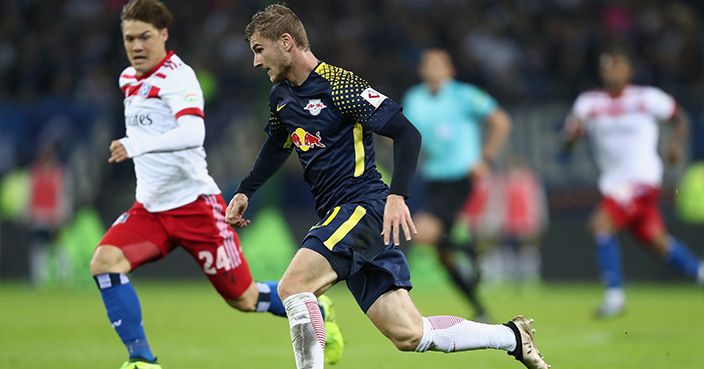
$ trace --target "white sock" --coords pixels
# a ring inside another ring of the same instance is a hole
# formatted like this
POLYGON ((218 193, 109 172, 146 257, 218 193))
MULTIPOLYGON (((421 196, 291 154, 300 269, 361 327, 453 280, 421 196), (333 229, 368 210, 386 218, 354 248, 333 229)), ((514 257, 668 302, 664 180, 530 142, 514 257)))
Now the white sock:
POLYGON ((619 287, 610 287, 605 290, 604 295, 604 303, 615 306, 620 306, 624 305, 626 300, 625 293, 623 289, 619 287))
POLYGON ((431 317, 423 317, 423 335, 416 352, 424 352, 428 350, 450 352, 492 348, 513 351, 517 344, 515 335, 511 329, 504 325, 495 325, 479 323, 452 316, 435 316, 431 317))
POLYGON ((290 325, 290 331, 297 367, 299 369, 322 369, 324 365, 325 331, 323 318, 319 308, 317 299, 313 293, 299 293, 288 297, 283 302, 290 325))

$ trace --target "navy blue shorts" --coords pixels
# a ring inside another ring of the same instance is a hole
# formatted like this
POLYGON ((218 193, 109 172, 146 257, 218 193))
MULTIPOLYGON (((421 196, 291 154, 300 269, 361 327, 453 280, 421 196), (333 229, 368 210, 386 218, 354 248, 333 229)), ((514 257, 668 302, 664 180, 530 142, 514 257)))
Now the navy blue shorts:
POLYGON ((424 210, 438 218, 442 223, 446 230, 451 229, 454 224, 457 217, 461 211, 472 191, 472 180, 468 177, 457 180, 445 181, 428 181, 426 193, 426 198, 423 207, 424 210))
POLYGON ((411 289, 410 273, 407 261, 403 253, 394 246, 392 241, 389 245, 384 245, 382 233, 385 200, 371 200, 344 204, 329 211, 321 221, 312 227, 303 241, 302 247, 316 251, 326 258, 338 275, 338 281, 345 280, 350 291, 360 307, 365 313, 378 298, 387 291, 398 288, 411 289))

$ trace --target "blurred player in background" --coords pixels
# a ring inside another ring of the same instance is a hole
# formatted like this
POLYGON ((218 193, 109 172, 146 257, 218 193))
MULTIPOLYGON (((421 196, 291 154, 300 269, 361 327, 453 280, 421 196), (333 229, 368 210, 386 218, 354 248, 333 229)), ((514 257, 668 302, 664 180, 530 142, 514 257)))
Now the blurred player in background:
POLYGON ((202 93, 194 71, 172 52, 166 52, 167 28, 173 16, 159 0, 131 0, 122 10, 121 25, 125 49, 131 65, 120 74, 119 83, 125 95, 126 138, 111 142, 109 163, 118 163, 131 158, 134 162, 137 180, 136 203, 115 221, 96 248, 90 267, 101 293, 111 324, 128 349, 129 359, 121 368, 160 369, 145 336, 139 299, 126 274, 142 265, 162 258, 179 246, 183 247, 198 263, 215 288, 228 304, 241 311, 269 312, 285 317, 285 311, 277 293, 277 282, 254 283, 237 235, 225 222, 225 203, 215 182, 208 174, 203 145, 205 134, 202 93))
POLYGON ((278 170, 295 149, 315 199, 320 222, 312 227, 279 283, 279 294, 286 308, 297 368, 323 368, 325 328, 316 297, 338 282, 344 280, 358 304, 375 326, 401 350, 423 352, 429 350, 449 352, 491 348, 506 350, 530 368, 548 368, 533 343, 529 320, 519 315, 505 325, 488 325, 450 316, 422 317, 409 296, 410 275, 405 256, 397 248, 402 230, 408 242, 416 230, 405 202, 415 169, 421 142, 420 134, 401 112, 401 106, 370 87, 367 82, 350 72, 318 60, 311 51, 305 29, 298 17, 286 6, 274 4, 254 15, 245 32, 254 56, 254 66, 263 69, 274 84, 269 99, 270 117, 266 129, 268 137, 261 148, 251 171, 242 181, 226 212, 228 222, 235 227, 248 226, 249 220, 242 218, 250 196, 278 170), (373 132, 393 139, 394 168, 390 188, 386 186, 376 168, 373 132))
POLYGON ((603 301, 597 311, 599 317, 612 317, 623 312, 625 305, 620 247, 615 234, 623 228, 628 228, 645 248, 669 266, 704 284, 704 264, 680 241, 667 232, 657 203, 663 175, 663 164, 658 152, 659 122, 664 121, 671 123, 675 131, 667 153, 669 163, 676 163, 682 160, 682 144, 686 136, 688 122, 672 97, 656 87, 631 85, 634 72, 629 55, 624 50, 614 49, 603 53, 599 59, 600 71, 604 89, 580 93, 565 124, 566 146, 571 147, 581 136, 588 136, 595 147, 597 164, 601 172, 598 183, 603 198, 589 221, 597 248, 597 261, 606 289, 603 301))
POLYGON ((449 53, 442 49, 428 49, 423 52, 418 72, 423 83, 410 88, 403 100, 404 113, 423 135, 422 151, 424 155, 422 173, 427 185, 426 195, 422 211, 414 217, 418 232, 415 243, 428 244, 437 247, 439 259, 457 287, 462 291, 475 309, 475 320, 487 322, 491 320, 477 295, 477 284, 479 280, 479 271, 474 248, 469 244, 458 244, 451 236, 451 230, 472 190, 472 181, 485 175, 504 144, 511 127, 510 117, 487 93, 473 85, 454 80, 456 72, 449 53), (488 124, 489 131, 486 143, 482 143, 481 124, 488 124))
POLYGON ((462 210, 462 217, 468 224, 476 250, 481 256, 482 284, 490 284, 510 280, 518 282, 520 287, 534 288, 539 285, 541 277, 541 262, 540 247, 542 235, 547 228, 549 221, 547 199, 543 181, 522 156, 512 155, 508 161, 509 168, 505 171, 491 171, 473 182, 472 193, 462 210))
POLYGON ((509 274, 524 286, 536 286, 541 280, 541 261, 540 248, 542 236, 547 229, 549 221, 547 198, 543 181, 539 175, 522 156, 515 155, 510 158, 508 171, 504 175, 504 215, 502 225, 502 232, 503 242, 507 243, 515 253, 515 262, 509 274))
POLYGON ((64 165, 59 158, 58 145, 54 140, 48 140, 39 145, 37 157, 31 164, 29 168, 30 188, 27 212, 27 219, 29 230, 29 264, 32 283, 37 286, 43 285, 49 281, 50 277, 49 267, 50 247, 56 240, 61 228, 70 220, 72 211, 70 191, 70 178, 64 165))

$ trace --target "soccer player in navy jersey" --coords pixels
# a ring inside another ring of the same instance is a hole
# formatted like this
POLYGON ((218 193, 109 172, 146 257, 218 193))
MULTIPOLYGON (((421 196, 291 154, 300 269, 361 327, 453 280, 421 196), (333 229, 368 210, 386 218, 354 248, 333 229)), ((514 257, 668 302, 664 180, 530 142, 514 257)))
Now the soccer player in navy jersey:
POLYGON ((408 263, 398 248, 401 230, 408 241, 416 231, 405 201, 416 166, 421 140, 420 134, 401 112, 401 106, 369 86, 367 82, 350 72, 318 60, 311 51, 304 26, 296 15, 286 6, 274 4, 254 15, 245 32, 254 56, 254 66, 265 70, 274 85, 270 94, 270 119, 265 129, 269 136, 262 146, 251 171, 242 181, 226 212, 226 221, 234 227, 245 227, 251 222, 243 217, 250 196, 282 166, 292 152, 296 151, 315 199, 320 221, 312 227, 279 283, 278 289, 287 313, 297 368, 322 368, 325 348, 325 329, 316 298, 339 281, 345 280, 357 303, 375 325, 399 350, 423 352, 429 350, 449 352, 489 348, 506 350, 529 368, 548 368, 535 346, 529 320, 519 315, 504 325, 488 325, 450 316, 422 317, 408 295, 411 287, 408 263), (394 143, 394 169, 390 189, 383 182, 375 166, 373 133, 390 137, 394 143))

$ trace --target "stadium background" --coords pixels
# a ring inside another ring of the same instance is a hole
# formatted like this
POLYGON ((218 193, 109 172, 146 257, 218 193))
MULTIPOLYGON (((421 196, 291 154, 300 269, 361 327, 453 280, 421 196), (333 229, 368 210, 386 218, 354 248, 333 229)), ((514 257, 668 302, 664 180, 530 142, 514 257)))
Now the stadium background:
MULTIPOLYGON (((598 86, 595 57, 601 48, 616 42, 630 46, 635 56, 636 83, 657 85, 674 95, 693 121, 685 164, 667 169, 663 194, 663 208, 669 227, 701 254, 701 226, 681 221, 674 210, 675 190, 687 167, 703 157, 704 39, 701 21, 703 4, 697 1, 626 1, 609 2, 572 0, 538 1, 432 1, 428 0, 290 1, 306 25, 313 49, 317 57, 356 72, 397 102, 408 87, 418 82, 415 67, 423 47, 438 46, 450 49, 458 67, 458 78, 486 88, 508 111, 516 124, 498 167, 502 168, 510 155, 522 155, 545 181, 551 222, 543 242, 544 278, 550 280, 596 279, 591 246, 584 222, 598 197, 595 187, 596 171, 586 144, 570 157, 560 154, 560 127, 577 93, 598 86)), ((5 0, 0 3, 0 177, 4 178, 0 259, 0 278, 26 278, 26 223, 21 222, 22 173, 45 142, 59 142, 61 160, 66 163, 73 184, 70 198, 74 217, 83 216, 98 235, 133 201, 134 179, 132 164, 107 165, 109 141, 123 135, 121 95, 115 80, 127 63, 121 41, 118 15, 124 1, 63 0, 59 1, 27 1, 5 0)), ((167 46, 195 68, 206 95, 207 150, 210 171, 220 185, 227 201, 249 168, 264 137, 263 126, 267 118, 266 98, 271 82, 251 66, 251 54, 242 32, 251 15, 268 1, 171 1, 165 1, 175 14, 167 46)), ((286 168, 256 195, 248 212, 255 220, 260 209, 268 209, 266 219, 288 225, 282 240, 272 240, 289 252, 314 220, 313 201, 293 159, 286 168)), ((631 246, 632 240, 625 236, 626 272, 631 279, 671 279, 677 277, 631 246)), ((186 259, 176 256, 175 261, 144 268, 148 276, 197 275, 186 259)), ((91 252, 91 243, 74 252, 91 252)), ((244 245, 255 254, 259 245, 244 245)), ((259 238, 242 230, 243 237, 259 238)), ((255 256, 252 265, 262 264, 255 256)))
MULTIPOLYGON (((555 367, 703 368, 701 349, 701 291, 636 248, 631 237, 622 236, 630 306, 635 307, 622 319, 595 324, 589 315, 601 295, 586 219, 598 198, 595 169, 586 144, 569 157, 559 154, 560 128, 573 100, 581 90, 597 87, 596 58, 599 48, 617 41, 633 47, 637 72, 636 83, 657 85, 675 96, 690 116, 692 125, 684 164, 666 170, 662 206, 669 228, 699 254, 704 255, 703 233, 698 216, 677 211, 687 183, 704 181, 704 174, 685 178, 686 170, 704 160, 704 53, 703 2, 695 1, 620 0, 616 1, 566 0, 375 0, 339 1, 312 0, 287 2, 303 19, 316 57, 359 73, 381 92, 398 101, 409 86, 419 82, 414 69, 422 48, 436 45, 450 49, 459 69, 459 79, 484 87, 510 112, 515 127, 497 168, 505 168, 510 155, 522 155, 546 183, 550 222, 542 246, 544 286, 521 294, 510 286, 487 292, 490 309, 499 320, 518 312, 536 318, 541 349, 555 367)), ((126 65, 118 19, 123 0, 0 0, 0 364, 5 368, 87 368, 115 366, 124 360, 122 347, 108 326, 99 295, 88 275, 87 264, 96 241, 113 220, 134 201, 134 176, 132 164, 107 165, 109 141, 123 135, 122 100, 116 77, 126 65), (21 213, 26 201, 26 169, 46 142, 57 142, 71 181, 71 221, 62 231, 57 248, 70 257, 69 275, 60 274, 49 288, 30 287, 27 258, 28 226, 21 213)), ((251 15, 270 1, 166 0, 175 17, 167 45, 196 69, 206 96, 206 146, 210 170, 228 200, 253 161, 264 135, 262 128, 268 116, 266 104, 270 83, 264 74, 252 68, 251 53, 242 33, 251 15)), ((134 273, 152 343, 165 366, 172 368, 220 368, 235 359, 242 368, 287 367, 293 365, 284 322, 264 316, 233 313, 210 288, 194 263, 181 251, 134 273)), ((303 234, 315 220, 312 201, 296 160, 292 160, 256 195, 248 212, 255 222, 240 234, 256 279, 278 278, 303 234)), ((457 361, 453 355, 417 355, 397 353, 360 313, 342 285, 331 290, 348 347, 338 369, 355 368, 361 360, 370 368, 461 367, 518 367, 494 352, 472 353, 457 361)), ((414 298, 422 312, 466 315, 467 307, 449 286, 426 247, 412 256, 414 298)), ((687 201, 698 201, 693 209, 704 209, 696 192, 687 201)))

